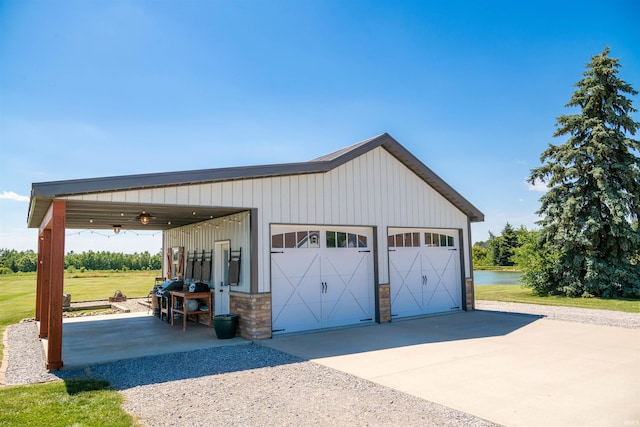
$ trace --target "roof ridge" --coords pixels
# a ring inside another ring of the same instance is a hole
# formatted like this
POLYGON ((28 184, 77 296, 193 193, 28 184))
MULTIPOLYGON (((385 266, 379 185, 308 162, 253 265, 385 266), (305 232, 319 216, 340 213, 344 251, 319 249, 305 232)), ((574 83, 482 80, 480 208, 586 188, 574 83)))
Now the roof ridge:
POLYGON ((360 147, 361 146, 365 145, 370 142, 386 135, 388 135, 387 133, 383 133, 351 145, 311 160, 309 162, 329 161, 333 160, 360 147))

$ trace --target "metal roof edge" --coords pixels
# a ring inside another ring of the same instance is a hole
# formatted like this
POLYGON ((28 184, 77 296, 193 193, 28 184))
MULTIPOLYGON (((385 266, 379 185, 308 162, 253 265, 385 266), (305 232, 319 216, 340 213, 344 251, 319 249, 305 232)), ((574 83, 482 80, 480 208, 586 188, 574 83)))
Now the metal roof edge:
POLYGON ((171 172, 116 176, 84 179, 43 182, 32 184, 31 200, 35 197, 54 197, 69 195, 152 188, 174 185, 178 186, 201 183, 284 175, 315 173, 320 173, 329 170, 328 162, 304 162, 283 164, 235 167, 171 172))
MULTIPOLYGON (((364 154, 369 151, 381 146, 411 170, 469 217, 472 222, 484 222, 484 214, 477 208, 410 152, 389 134, 385 133, 333 153, 337 155, 330 161, 332 169, 350 161, 364 154)), ((324 159, 332 154, 319 158, 324 159)))

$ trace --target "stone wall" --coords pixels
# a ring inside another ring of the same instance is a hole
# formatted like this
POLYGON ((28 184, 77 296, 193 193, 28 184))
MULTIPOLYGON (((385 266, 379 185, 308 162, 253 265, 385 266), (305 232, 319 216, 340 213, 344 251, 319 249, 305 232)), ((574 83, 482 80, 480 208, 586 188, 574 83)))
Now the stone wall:
POLYGON ((466 300, 466 304, 465 311, 471 311, 475 310, 475 300, 474 285, 473 278, 466 278, 465 283, 466 300))
POLYGON ((244 338, 252 340, 259 339, 271 338, 271 293, 249 294, 234 292, 230 292, 230 311, 239 315, 239 335, 244 338))
POLYGON ((380 323, 385 323, 391 321, 391 315, 390 292, 390 284, 380 284, 378 287, 378 299, 380 319, 379 318, 380 323))

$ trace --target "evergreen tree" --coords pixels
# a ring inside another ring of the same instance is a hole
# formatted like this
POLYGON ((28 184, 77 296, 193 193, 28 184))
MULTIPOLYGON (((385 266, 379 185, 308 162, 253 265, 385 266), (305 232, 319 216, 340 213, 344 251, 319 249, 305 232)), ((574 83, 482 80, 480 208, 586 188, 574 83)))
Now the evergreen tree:
POLYGON ((517 231, 508 223, 503 229, 500 236, 495 236, 490 233, 490 242, 489 240, 494 265, 501 266, 513 266, 514 264, 511 258, 513 257, 515 248, 519 247, 517 231))
POLYGON ((541 199, 541 207, 537 214, 542 215, 538 249, 542 252, 535 276, 549 282, 543 285, 534 281, 528 283, 541 293, 557 293, 572 296, 640 297, 640 234, 634 228, 640 214, 640 142, 631 138, 640 126, 630 115, 636 111, 627 95, 637 95, 637 91, 618 77, 619 59, 610 58, 608 47, 602 53, 592 57, 567 106, 580 108, 579 113, 557 117, 555 137, 567 136, 567 141, 560 145, 550 145, 541 155, 541 166, 531 171, 529 182, 543 181, 550 189, 541 199))

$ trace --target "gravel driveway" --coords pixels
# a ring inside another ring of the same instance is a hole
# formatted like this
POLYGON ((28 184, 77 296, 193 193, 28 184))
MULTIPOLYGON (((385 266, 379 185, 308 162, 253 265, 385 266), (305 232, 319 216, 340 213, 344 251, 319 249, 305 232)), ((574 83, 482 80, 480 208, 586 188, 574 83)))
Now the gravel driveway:
MULTIPOLYGON (((74 377, 99 377, 107 380, 126 397, 124 408, 146 426, 209 426, 214 425, 295 426, 489 426, 493 424, 461 412, 378 385, 365 380, 257 344, 192 351, 168 356, 157 356, 121 361, 76 371, 61 371, 54 375, 44 370, 44 358, 42 346, 37 338, 35 322, 22 322, 7 328, 8 366, 4 366, 6 384, 34 383, 74 377)), ((596 310, 573 309, 478 301, 477 309, 538 314, 561 320, 640 329, 640 315, 596 310)))

